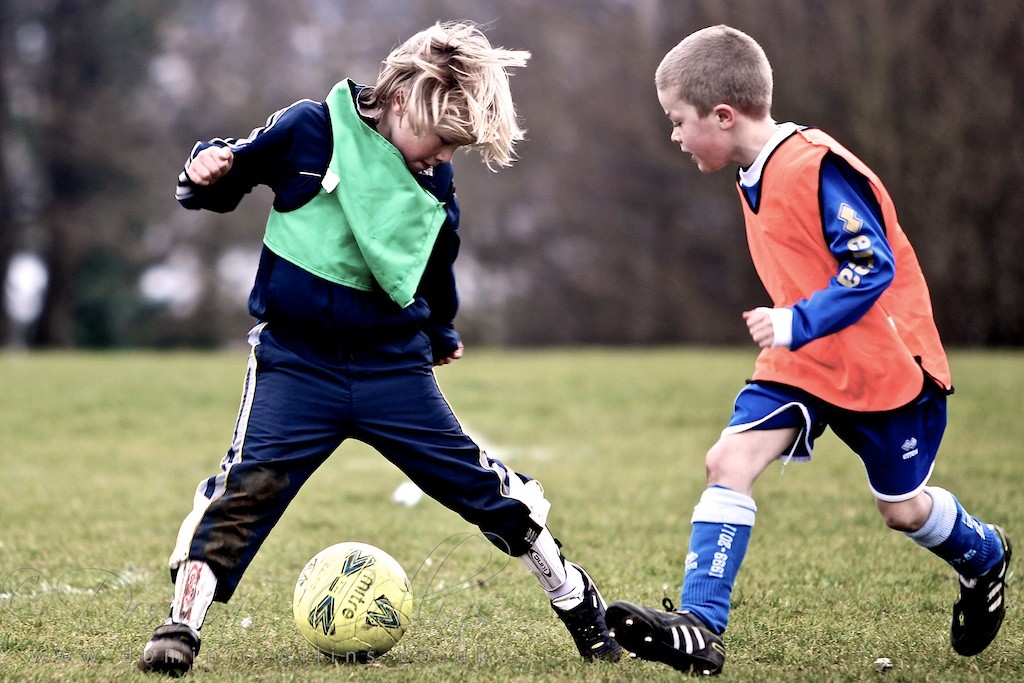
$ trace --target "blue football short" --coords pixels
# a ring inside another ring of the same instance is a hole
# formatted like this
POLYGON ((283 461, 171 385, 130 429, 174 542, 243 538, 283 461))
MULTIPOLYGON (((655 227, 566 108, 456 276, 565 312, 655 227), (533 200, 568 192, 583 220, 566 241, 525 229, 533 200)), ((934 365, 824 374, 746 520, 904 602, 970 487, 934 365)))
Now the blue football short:
POLYGON ((760 430, 794 427, 800 431, 794 442, 780 457, 799 461, 811 459, 815 439, 828 427, 860 457, 865 468, 869 485, 875 497, 883 501, 896 502, 913 498, 924 488, 930 476, 944 431, 947 417, 946 392, 931 380, 926 380, 921 395, 907 406, 884 412, 855 412, 839 408, 794 387, 772 383, 749 382, 737 395, 732 416, 723 434, 736 433, 754 429, 760 430))

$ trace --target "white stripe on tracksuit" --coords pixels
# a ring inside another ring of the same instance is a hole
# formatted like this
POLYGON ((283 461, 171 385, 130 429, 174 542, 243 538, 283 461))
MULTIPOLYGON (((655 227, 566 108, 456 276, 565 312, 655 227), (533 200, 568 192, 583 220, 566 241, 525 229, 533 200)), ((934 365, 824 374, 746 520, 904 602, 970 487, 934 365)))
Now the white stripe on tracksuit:
POLYGON ((247 370, 243 386, 243 394, 230 450, 221 463, 222 471, 213 477, 200 482, 194 495, 192 510, 182 523, 177 536, 176 543, 168 562, 171 569, 175 570, 187 560, 194 535, 200 521, 210 505, 224 494, 226 480, 232 464, 241 460, 244 440, 256 388, 257 374, 257 363, 255 351, 259 343, 259 336, 266 323, 262 323, 252 328, 247 339, 252 347, 247 363, 247 370))

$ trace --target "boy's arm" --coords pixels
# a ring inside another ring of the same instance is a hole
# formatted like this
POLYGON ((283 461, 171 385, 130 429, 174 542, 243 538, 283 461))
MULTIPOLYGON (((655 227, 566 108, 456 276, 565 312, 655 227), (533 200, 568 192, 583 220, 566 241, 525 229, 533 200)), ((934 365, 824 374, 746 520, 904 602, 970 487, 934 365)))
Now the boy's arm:
POLYGON ((259 183, 243 168, 233 173, 237 140, 233 138, 196 142, 177 179, 176 199, 186 209, 204 209, 225 214, 235 209, 243 198, 259 183))
MULTIPOLYGON (((283 179, 296 172, 324 171, 320 169, 295 168, 305 159, 292 158, 304 149, 326 149, 325 154, 317 154, 317 166, 327 164, 318 157, 329 158, 330 146, 321 141, 327 115, 320 103, 303 100, 272 114, 264 126, 255 129, 245 138, 217 138, 195 144, 178 177, 176 198, 185 208, 209 210, 222 213, 232 211, 255 186, 262 184, 270 186, 278 194, 283 179)), ((310 174, 311 182, 318 184, 319 180, 310 174)), ((275 206, 284 198, 277 196, 275 206)))
POLYGON ((824 158, 821 174, 821 201, 824 233, 838 265, 837 272, 829 281, 827 286, 789 307, 776 309, 760 308, 745 312, 744 316, 753 340, 762 347, 783 347, 795 350, 813 340, 839 331, 857 322, 870 308, 890 284, 895 274, 894 258, 886 234, 880 207, 866 179, 840 157, 830 154, 824 158))
POLYGON ((446 364, 461 357, 463 346, 459 335, 454 327, 459 301, 455 278, 454 265, 460 246, 460 236, 458 230, 460 219, 460 208, 453 182, 453 168, 449 162, 435 167, 430 176, 417 175, 417 180, 438 199, 444 203, 447 216, 436 240, 416 294, 426 299, 430 309, 430 315, 423 325, 423 330, 430 338, 435 364, 446 364))

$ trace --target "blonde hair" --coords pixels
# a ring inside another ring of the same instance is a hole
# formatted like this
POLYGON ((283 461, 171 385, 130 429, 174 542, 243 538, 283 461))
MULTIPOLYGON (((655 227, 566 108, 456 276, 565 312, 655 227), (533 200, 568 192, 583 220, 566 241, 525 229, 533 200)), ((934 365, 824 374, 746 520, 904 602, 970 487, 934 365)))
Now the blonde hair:
POLYGON ((363 90, 360 96, 360 103, 369 108, 381 108, 401 94, 404 98, 405 112, 415 135, 434 133, 446 140, 477 149, 487 165, 509 166, 514 158, 514 145, 524 137, 510 92, 508 68, 525 66, 531 53, 492 47, 480 28, 470 22, 444 23, 439 22, 413 36, 391 52, 382 64, 376 84, 363 90))
POLYGON ((746 33, 725 25, 718 25, 702 29, 688 36, 667 53, 656 70, 655 87, 662 92, 673 92, 696 109, 699 116, 707 116, 718 104, 729 104, 742 113, 755 118, 764 118, 770 115, 773 86, 771 66, 761 46, 746 33))

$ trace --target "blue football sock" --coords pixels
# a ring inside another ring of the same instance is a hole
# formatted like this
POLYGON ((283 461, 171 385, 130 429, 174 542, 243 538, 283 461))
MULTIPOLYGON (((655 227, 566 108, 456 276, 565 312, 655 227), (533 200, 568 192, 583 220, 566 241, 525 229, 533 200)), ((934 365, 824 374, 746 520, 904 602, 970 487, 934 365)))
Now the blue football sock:
POLYGON ((951 492, 938 487, 926 487, 925 491, 933 499, 932 511, 922 528, 906 535, 947 562, 960 574, 968 578, 976 578, 995 566, 1002 559, 1003 550, 1001 541, 991 528, 968 513, 951 492))
POLYGON ((756 506, 752 498, 720 486, 710 486, 703 494, 693 513, 691 534, 680 601, 680 609, 688 610, 699 616, 713 632, 722 634, 727 626, 732 589, 749 542, 756 511, 756 506))

